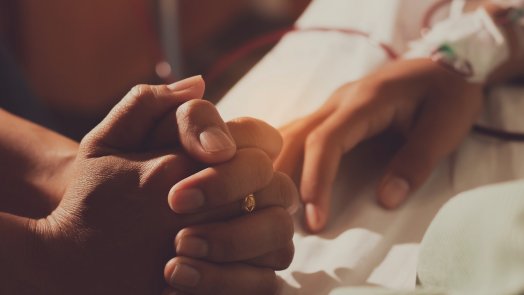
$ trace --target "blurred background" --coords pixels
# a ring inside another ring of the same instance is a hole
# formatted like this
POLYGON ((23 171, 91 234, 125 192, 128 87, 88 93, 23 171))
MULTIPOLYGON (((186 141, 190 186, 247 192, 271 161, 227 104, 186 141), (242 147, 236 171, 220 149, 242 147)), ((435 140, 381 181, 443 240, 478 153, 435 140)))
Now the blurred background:
MULTIPOLYGON (((219 1, 207 0, 181 0, 180 4, 181 16, 181 39, 184 47, 182 51, 187 53, 184 59, 189 74, 205 73, 223 57, 243 44, 269 32, 288 27, 293 24, 307 6, 311 0, 223 0, 219 1), (202 7, 213 7, 209 10, 202 11, 202 7)), ((239 59, 209 86, 209 99, 216 101, 247 71, 271 48, 266 46, 253 51, 244 58, 239 59)))
MULTIPOLYGON (((0 0, 0 24, 1 44, 7 51, 26 81, 30 90, 41 105, 61 127, 60 132, 77 139, 90 130, 133 85, 141 83, 160 83, 169 82, 193 75, 209 73, 223 58, 250 40, 276 30, 291 26, 312 0, 94 0, 86 1, 52 0, 41 1, 25 0, 0 0), (168 59, 178 76, 169 75, 169 67, 164 63, 168 59)), ((267 44, 229 63, 207 86, 206 98, 215 102, 272 47, 267 44)))

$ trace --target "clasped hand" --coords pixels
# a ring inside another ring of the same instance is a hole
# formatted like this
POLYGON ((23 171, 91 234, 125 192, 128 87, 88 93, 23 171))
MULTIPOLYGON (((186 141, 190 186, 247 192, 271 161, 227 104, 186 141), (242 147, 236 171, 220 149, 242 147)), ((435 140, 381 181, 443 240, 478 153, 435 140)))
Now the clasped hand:
POLYGON ((137 86, 121 101, 99 125, 82 140, 74 166, 75 172, 57 209, 51 215, 32 224, 35 235, 35 250, 42 259, 39 264, 47 273, 36 280, 34 287, 45 294, 159 294, 165 286, 164 279, 177 294, 274 294, 278 287, 275 271, 289 266, 293 253, 293 224, 287 210, 299 196, 292 181, 282 173, 273 171, 272 161, 279 153, 282 141, 277 131, 260 121, 245 118, 224 123, 213 105, 201 99, 205 87, 201 78, 195 77, 170 86, 137 86), (251 193, 256 195, 256 210, 250 214, 241 210, 241 200, 251 193))

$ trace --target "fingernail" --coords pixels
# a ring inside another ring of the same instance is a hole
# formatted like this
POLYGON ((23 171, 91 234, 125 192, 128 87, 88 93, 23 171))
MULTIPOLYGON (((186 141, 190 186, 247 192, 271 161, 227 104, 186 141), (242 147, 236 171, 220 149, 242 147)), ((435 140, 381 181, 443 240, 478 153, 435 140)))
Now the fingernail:
POLYGON ((387 180, 382 189, 380 197, 384 205, 389 208, 395 208, 399 206, 406 198, 410 191, 410 187, 408 182, 404 179, 397 177, 392 177, 387 180))
POLYGON ((172 274, 171 278, 171 282, 173 286, 193 287, 197 286, 200 280, 200 273, 194 268, 184 264, 177 264, 172 274))
POLYGON ((192 87, 201 80, 202 80, 202 76, 201 75, 197 75, 192 77, 181 80, 169 85, 167 85, 167 88, 173 91, 179 91, 187 89, 192 87))
POLYGON ((213 153, 213 152, 217 152, 233 148, 234 144, 227 134, 218 127, 211 127, 200 133, 199 137, 201 145, 205 151, 213 153))
POLYGON ((301 205, 300 200, 299 202, 298 198, 293 198, 291 205, 287 208, 287 212, 291 215, 293 215, 297 212, 301 205))
POLYGON ((323 229, 325 225, 326 219, 326 218, 322 212, 313 204, 310 203, 306 204, 305 209, 306 221, 309 229, 313 232, 317 232, 323 229))
POLYGON ((176 248, 177 255, 190 257, 197 258, 202 258, 208 256, 208 244, 205 240, 195 237, 187 236, 181 238, 176 248))
POLYGON ((287 211, 289 215, 293 215, 297 212, 299 208, 299 204, 298 203, 294 203, 289 207, 288 206, 287 211))
POLYGON ((204 195, 202 191, 198 189, 185 189, 181 190, 175 190, 170 194, 172 194, 171 199, 172 200, 170 204, 172 209, 177 213, 190 213, 198 209, 204 205, 205 199, 204 195))

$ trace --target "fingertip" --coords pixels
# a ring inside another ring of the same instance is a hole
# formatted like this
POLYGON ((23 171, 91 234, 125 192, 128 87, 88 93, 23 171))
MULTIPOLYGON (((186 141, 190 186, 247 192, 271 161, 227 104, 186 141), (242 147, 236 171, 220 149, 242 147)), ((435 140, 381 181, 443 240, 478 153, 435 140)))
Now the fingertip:
POLYGON ((202 76, 194 76, 189 78, 181 80, 169 85, 165 86, 169 92, 170 97, 175 97, 179 100, 183 101, 196 100, 200 100, 203 98, 205 91, 205 83, 202 76))
POLYGON ((205 88, 206 84, 204 79, 202 75, 198 75, 191 77, 196 80, 195 81, 196 85, 202 88, 203 89, 205 88))
POLYGON ((293 199, 292 203, 291 204, 286 210, 287 211, 289 215, 295 215, 298 211, 300 207, 300 201, 299 203, 298 199, 293 199))
POLYGON ((186 234, 188 230, 185 228, 184 228, 177 233, 173 242, 173 247, 174 245, 173 251, 174 249, 175 253, 179 253, 177 251, 177 249, 180 243, 181 238, 186 234))
POLYGON ((175 92, 178 91, 187 90, 192 88, 196 88, 201 89, 205 88, 205 83, 202 76, 200 75, 196 75, 173 83, 167 86, 168 89, 175 92))
POLYGON ((324 193, 325 186, 321 185, 319 181, 312 177, 306 177, 306 172, 302 171, 301 177, 298 183, 299 183, 298 187, 300 194, 300 198, 303 203, 316 203, 321 200, 324 193))
POLYGON ((306 225, 309 231, 313 233, 317 233, 321 231, 325 228, 327 221, 327 214, 321 208, 316 205, 312 203, 307 203, 305 206, 305 217, 306 225))
POLYGON ((168 284, 172 287, 177 288, 193 288, 197 286, 200 282, 202 278, 200 271, 192 265, 193 263, 190 264, 190 260, 182 259, 176 257, 168 261, 164 269, 164 278, 168 284))
POLYGON ((174 272, 176 265, 176 258, 173 258, 167 262, 164 268, 164 278, 167 283, 170 284, 172 273, 174 272))
POLYGON ((395 209, 405 202, 411 190, 410 185, 408 181, 400 177, 396 176, 389 176, 384 179, 379 187, 378 192, 378 201, 381 205, 387 209, 395 209))
POLYGON ((168 193, 167 200, 169 208, 174 212, 175 212, 175 202, 174 197, 175 191, 175 187, 172 187, 168 193))
POLYGON ((184 214, 193 213, 203 207, 206 199, 204 194, 202 190, 195 188, 189 188, 181 189, 176 185, 169 190, 168 196, 168 203, 171 210, 178 214, 184 214))

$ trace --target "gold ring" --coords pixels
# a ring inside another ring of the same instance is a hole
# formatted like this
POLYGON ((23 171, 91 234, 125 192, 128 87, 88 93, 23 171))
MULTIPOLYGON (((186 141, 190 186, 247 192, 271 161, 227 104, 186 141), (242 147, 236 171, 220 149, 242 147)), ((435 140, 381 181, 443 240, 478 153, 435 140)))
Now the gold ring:
POLYGON ((250 194, 243 199, 242 204, 242 208, 244 212, 249 213, 253 212, 255 210, 256 204, 256 200, 254 194, 250 194))

